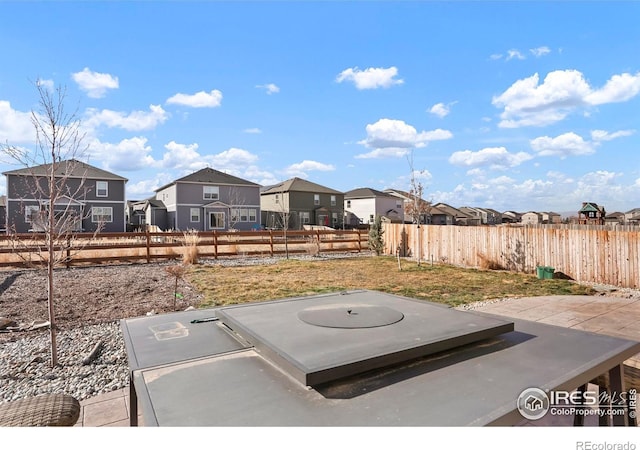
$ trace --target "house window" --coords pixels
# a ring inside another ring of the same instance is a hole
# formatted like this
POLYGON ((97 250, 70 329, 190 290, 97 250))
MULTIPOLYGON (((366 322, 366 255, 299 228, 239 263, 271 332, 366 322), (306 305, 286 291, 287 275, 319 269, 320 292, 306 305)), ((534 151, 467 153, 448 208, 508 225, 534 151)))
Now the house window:
POLYGON ((275 194, 275 204, 279 204, 280 200, 279 198, 279 194, 275 194))
POLYGON ((190 208, 190 221, 193 222, 200 222, 200 209, 198 208, 190 208))
POLYGON ((246 208, 233 208, 231 212, 232 221, 237 222, 256 222, 257 213, 256 209, 246 208))
POLYGON ((318 194, 314 194, 314 205, 320 205, 320 195, 318 194))
POLYGON ((371 213, 369 221, 370 223, 374 223, 374 215, 372 214, 371 213))
POLYGON ((338 215, 335 211, 333 214, 332 212, 332 224, 335 226, 338 222, 338 215))
POLYGON ((219 187, 217 186, 203 186, 203 199, 206 200, 218 200, 219 198, 219 187))
POLYGON ((403 203, 402 201, 396 201, 396 208, 401 209, 402 209, 403 203))
POLYGON ((213 229, 223 229, 225 226, 225 213, 223 212, 211 212, 210 215, 210 228, 213 229))
POLYGON ((331 206, 335 206, 336 204, 336 197, 335 195, 331 195, 331 206))
POLYGON ((347 200, 346 202, 346 206, 347 208, 351 208, 351 200, 347 200))
POLYGON ((97 181, 96 184, 96 196, 99 197, 108 197, 108 182, 104 181, 97 181))
POLYGON ((92 223, 109 223, 113 221, 113 207, 92 207, 91 211, 92 223))
POLYGON ((38 214, 39 216, 40 207, 36 205, 28 205, 30 206, 25 206, 25 223, 32 223, 33 220, 37 219, 38 214))
POLYGON ((299 213, 300 223, 303 224, 309 224, 310 222, 310 213, 308 212, 301 212, 299 213))

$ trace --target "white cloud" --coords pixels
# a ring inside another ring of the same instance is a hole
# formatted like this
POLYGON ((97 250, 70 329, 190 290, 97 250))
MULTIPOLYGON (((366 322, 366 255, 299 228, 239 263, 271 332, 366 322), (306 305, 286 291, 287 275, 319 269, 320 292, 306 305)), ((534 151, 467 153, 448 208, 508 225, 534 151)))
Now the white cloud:
POLYGON ((106 170, 117 172, 122 171, 136 171, 154 165, 154 161, 151 155, 152 149, 147 143, 146 137, 134 137, 129 139, 124 139, 118 143, 103 143, 96 139, 91 142, 89 146, 88 153, 90 157, 100 160, 106 170))
POLYGON ((502 120, 498 126, 505 128, 515 128, 523 126, 543 126, 563 120, 568 114, 577 109, 606 103, 626 101, 640 93, 640 72, 634 76, 628 74, 616 75, 611 78, 601 90, 593 90, 584 78, 583 74, 575 70, 559 70, 548 73, 541 85, 537 73, 530 77, 517 81, 504 92, 492 100, 493 105, 504 109, 500 116, 502 120))
POLYGON ((489 56, 490 61, 491 60, 498 60, 502 58, 504 56, 501 54, 493 54, 489 56))
POLYGON ((54 82, 53 80, 47 79, 38 79, 36 83, 38 86, 42 86, 46 88, 50 91, 52 91, 55 89, 54 82))
POLYGON ((172 169, 186 171, 195 171, 207 166, 207 162, 203 158, 198 151, 198 143, 188 144, 180 144, 172 141, 165 145, 166 152, 163 155, 162 159, 155 162, 155 166, 167 169, 172 169))
POLYGON ((546 55, 550 53, 550 49, 549 48, 545 46, 534 48, 529 51, 536 57, 540 57, 546 55))
POLYGON ((90 128, 96 128, 102 125, 112 128, 121 128, 130 131, 137 131, 154 129, 158 125, 163 123, 167 120, 168 115, 160 105, 150 105, 150 112, 140 111, 135 111, 128 113, 109 110, 105 110, 99 111, 93 108, 87 109, 86 114, 87 117, 82 124, 90 128))
POLYGON ((35 140, 35 130, 31 120, 31 113, 18 111, 12 108, 9 101, 0 100, 0 142, 7 142, 11 145, 18 143, 33 143, 35 140))
POLYGON ((585 101, 590 104, 595 105, 620 102, 626 101, 634 97, 640 93, 640 71, 634 75, 626 73, 619 75, 615 75, 610 78, 602 89, 595 90, 585 97, 585 101))
POLYGON ((275 94, 273 93, 278 93, 281 89, 276 85, 272 83, 268 84, 260 85, 256 85, 256 88, 264 89, 268 95, 275 94))
POLYGON ((493 169, 504 169, 517 166, 533 158, 533 156, 525 152, 513 153, 508 152, 505 147, 495 147, 493 148, 485 148, 479 151, 473 152, 469 150, 455 152, 449 157, 449 162, 454 165, 471 167, 476 166, 487 166, 493 169))
POLYGON ((235 148, 231 148, 222 152, 212 156, 212 160, 216 167, 220 167, 223 169, 235 172, 241 171, 251 164, 257 162, 258 158, 257 156, 243 149, 235 148))
POLYGON ((258 128, 250 128, 243 130, 244 133, 253 134, 261 134, 262 132, 262 130, 258 128))
POLYGON ((315 161, 309 160, 305 160, 301 162, 293 164, 285 168, 285 172, 290 176, 308 177, 308 171, 321 171, 325 172, 330 171, 334 171, 335 167, 330 164, 326 164, 315 161))
POLYGON ((531 148, 536 152, 538 156, 557 156, 563 159, 569 156, 578 156, 591 154, 595 152, 593 143, 584 141, 582 137, 572 132, 569 132, 553 138, 546 136, 536 138, 530 141, 531 148))
POLYGON ((434 105, 428 110, 430 113, 442 118, 446 116, 450 113, 450 109, 449 105, 445 105, 444 103, 438 103, 434 105))
POLYGON ((591 130, 591 136, 592 140, 598 142, 604 141, 608 141, 622 137, 630 136, 634 134, 636 130, 621 130, 616 132, 610 133, 604 130, 591 130))
POLYGON ((145 199, 153 195, 154 191, 159 188, 173 181, 175 178, 171 173, 157 173, 154 179, 144 180, 135 183, 127 182, 127 196, 132 199, 139 200, 145 199))
POLYGON ((507 55, 506 59, 507 61, 513 59, 524 60, 525 58, 520 51, 515 49, 512 49, 507 51, 507 55))
POLYGON ((223 96, 221 91, 214 89, 208 93, 204 91, 201 91, 194 94, 188 94, 178 93, 166 100, 166 104, 174 104, 192 107, 195 108, 213 108, 220 107, 223 96))
POLYGON ((388 88, 394 85, 399 85, 404 83, 404 80, 395 78, 398 74, 398 70, 396 67, 382 68, 368 68, 363 71, 356 67, 343 70, 336 78, 336 82, 350 81, 354 83, 357 89, 361 90, 383 88, 388 88))
POLYGON ((450 139, 453 135, 449 131, 440 129, 419 132, 412 126, 407 124, 403 121, 390 119, 381 119, 375 123, 366 125, 367 138, 357 143, 374 150, 366 154, 357 155, 356 158, 366 158, 399 157, 406 155, 411 148, 417 148, 426 146, 429 141, 450 139))
POLYGON ((108 89, 115 89, 119 88, 119 82, 118 78, 106 73, 92 72, 89 68, 85 68, 80 72, 72 73, 72 78, 78 85, 81 90, 87 93, 88 97, 93 98, 103 98, 108 89))

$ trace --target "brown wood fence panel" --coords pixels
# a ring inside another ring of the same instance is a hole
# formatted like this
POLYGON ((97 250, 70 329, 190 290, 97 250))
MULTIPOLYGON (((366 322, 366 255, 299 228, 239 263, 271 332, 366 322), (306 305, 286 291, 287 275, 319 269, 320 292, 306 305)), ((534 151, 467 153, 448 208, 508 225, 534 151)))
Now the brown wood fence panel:
MULTIPOLYGON (((198 255, 203 258, 214 258, 253 255, 269 256, 289 254, 320 254, 334 252, 360 252, 367 247, 368 234, 366 230, 303 230, 284 233, 279 231, 221 232, 215 231, 198 233, 198 255)), ((63 251, 70 257, 64 265, 69 266, 81 264, 98 264, 114 262, 142 261, 148 263, 159 260, 181 259, 186 241, 185 234, 178 232, 138 232, 130 233, 78 234, 68 241, 56 242, 56 251, 63 251)), ((35 234, 0 235, 0 267, 22 267, 31 265, 28 261, 37 261, 42 257, 47 257, 41 235, 35 234)))
POLYGON ((538 266, 549 266, 577 281, 607 284, 632 288, 640 288, 640 227, 620 227, 574 225, 536 226, 455 226, 421 225, 419 229, 416 225, 384 223, 385 254, 396 255, 399 248, 402 255, 415 258, 420 250, 421 260, 426 262, 445 263, 466 267, 480 268, 488 261, 505 269, 534 274, 538 266))

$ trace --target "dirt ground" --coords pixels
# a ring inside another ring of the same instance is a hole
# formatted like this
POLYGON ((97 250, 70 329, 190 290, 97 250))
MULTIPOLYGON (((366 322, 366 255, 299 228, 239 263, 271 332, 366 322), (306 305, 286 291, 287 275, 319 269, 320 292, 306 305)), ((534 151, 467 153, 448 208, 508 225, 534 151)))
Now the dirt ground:
MULTIPOLYGON (((58 328, 62 330, 121 319, 145 315, 150 312, 162 313, 177 310, 183 310, 190 306, 197 307, 201 297, 196 290, 183 280, 178 281, 177 296, 174 295, 176 278, 165 270, 174 264, 135 264, 64 269, 57 269, 54 274, 55 316, 58 328)), ((0 271, 0 318, 8 319, 15 322, 20 328, 27 328, 36 321, 49 321, 47 295, 47 282, 46 271, 29 269, 25 270, 0 271)), ((44 332, 44 329, 30 331, 0 332, 0 344, 31 336, 35 333, 44 332)))

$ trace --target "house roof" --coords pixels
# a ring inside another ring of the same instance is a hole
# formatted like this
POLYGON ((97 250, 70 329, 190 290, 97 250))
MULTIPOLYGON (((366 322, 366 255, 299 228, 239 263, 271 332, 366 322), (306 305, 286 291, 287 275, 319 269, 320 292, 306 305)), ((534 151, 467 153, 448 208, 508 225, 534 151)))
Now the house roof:
POLYGON ((370 198, 375 197, 379 197, 392 198, 397 199, 398 197, 389 193, 377 190, 370 188, 358 188, 345 192, 344 195, 345 199, 370 198))
POLYGON ((583 202, 582 207, 579 211, 579 213, 588 212, 599 212, 604 210, 604 208, 600 206, 593 202, 583 202))
POLYGON ((195 183, 244 186, 261 186, 258 184, 217 170, 207 167, 183 177, 175 180, 155 190, 157 192, 177 183, 195 183))
POLYGON ((267 194, 287 192, 310 192, 317 193, 340 194, 344 194, 341 192, 303 179, 296 177, 268 187, 263 190, 260 195, 267 194))
POLYGON ((473 217, 469 214, 456 208, 444 203, 438 203, 434 205, 433 206, 455 217, 464 218, 469 218, 473 217))
MULTIPOLYGON (((56 177, 81 178, 107 180, 119 180, 127 182, 126 178, 120 176, 102 169, 100 169, 89 164, 75 159, 58 162, 55 172, 56 177)), ((3 175, 32 176, 48 176, 52 165, 53 164, 49 163, 36 166, 23 168, 11 171, 3 172, 3 175)))

